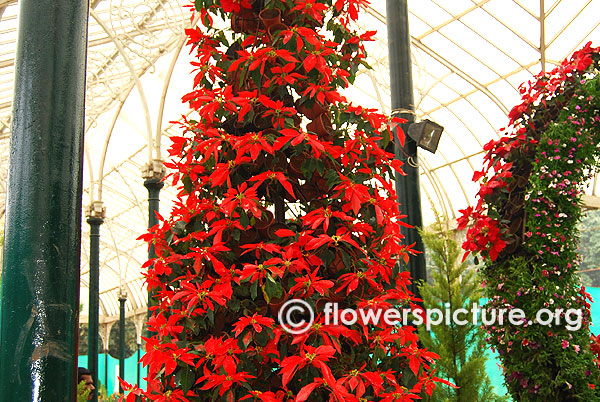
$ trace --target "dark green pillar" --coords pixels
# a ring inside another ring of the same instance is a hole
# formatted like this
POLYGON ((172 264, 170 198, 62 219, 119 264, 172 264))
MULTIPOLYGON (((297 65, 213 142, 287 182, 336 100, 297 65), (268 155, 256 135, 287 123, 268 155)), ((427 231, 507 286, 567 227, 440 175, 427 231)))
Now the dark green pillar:
POLYGON ((71 402, 76 400, 76 373, 78 334, 82 183, 85 79, 88 2, 79 0, 61 0, 47 1, 21 0, 15 66, 14 96, 6 213, 4 255, 0 309, 0 401, 71 402))
MULTIPOLYGON (((143 172, 144 184, 148 191, 148 229, 154 226, 159 222, 155 213, 159 211, 160 201, 160 190, 164 187, 163 179, 165 174, 165 170, 162 161, 156 160, 152 164, 148 165, 143 172)), ((150 307, 154 306, 153 296, 151 292, 148 293, 148 320, 150 316, 150 307)), ((149 247, 148 258, 152 259, 156 257, 154 245, 151 243, 149 247)), ((151 335, 149 331, 146 331, 148 337, 151 335)))
POLYGON ((105 347, 104 352, 104 384, 109 394, 111 393, 111 390, 108 390, 108 356, 109 352, 107 347, 105 347))
POLYGON ((141 369, 140 365, 141 353, 141 344, 139 343, 137 343, 137 361, 136 365, 137 369, 137 380, 136 384, 140 385, 141 381, 141 369))
MULTIPOLYGON (((148 191, 148 228, 155 226, 159 222, 155 213, 159 211, 160 201, 160 191, 164 185, 162 179, 152 178, 144 181, 144 185, 148 191)), ((153 243, 151 244, 149 250, 149 258, 155 258, 156 256, 153 243)))
MULTIPOLYGON (((396 116, 406 119, 407 123, 401 127, 406 135, 404 148, 397 142, 396 153, 397 157, 404 162, 403 169, 407 176, 396 175, 396 189, 401 212, 408 215, 405 221, 415 227, 423 227, 422 219, 419 174, 419 169, 417 165, 417 146, 415 141, 408 137, 408 127, 414 120, 414 105, 411 60, 411 45, 409 29, 407 0, 387 0, 386 5, 388 36, 391 98, 391 106, 396 116)), ((414 281, 426 280, 426 272, 425 255, 422 253, 410 258, 408 268, 414 281)), ((414 249, 424 251, 422 240, 416 229, 401 227, 401 232, 405 237, 405 244, 409 245, 415 243, 414 249)), ((418 288, 413 285, 411 289, 418 296, 418 288)))
MULTIPOLYGON (((119 327, 119 377, 124 380, 125 380, 125 321, 125 305, 127 298, 127 294, 122 290, 119 299, 120 306, 119 327)), ((120 382, 119 387, 120 394, 123 394, 123 388, 120 382)))
MULTIPOLYGON (((89 210, 87 222, 90 226, 90 248, 89 271, 89 305, 88 334, 88 369, 92 372, 92 377, 97 384, 99 377, 98 368, 99 330, 99 278, 100 226, 104 221, 102 217, 104 210, 101 203, 95 202, 89 210)), ((97 402, 98 390, 94 389, 91 401, 97 402)))

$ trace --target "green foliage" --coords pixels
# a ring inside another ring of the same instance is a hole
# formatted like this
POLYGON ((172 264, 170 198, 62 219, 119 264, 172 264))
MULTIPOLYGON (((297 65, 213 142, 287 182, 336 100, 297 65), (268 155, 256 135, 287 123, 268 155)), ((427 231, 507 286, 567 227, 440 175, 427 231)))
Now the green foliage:
POLYGON ((108 391, 105 385, 98 382, 98 384, 99 384, 97 388, 98 392, 98 400, 101 401, 117 401, 118 399, 113 396, 109 396, 108 391))
POLYGON ((493 311, 508 310, 520 313, 518 323, 507 320, 486 325, 487 339, 502 360, 507 388, 515 400, 550 402, 600 400, 600 372, 597 359, 600 350, 595 338, 593 350, 590 346, 590 297, 581 285, 578 269, 578 224, 582 216, 581 195, 595 168, 600 165, 600 48, 593 48, 590 43, 550 72, 542 73, 521 87, 522 103, 514 107, 509 114, 509 127, 501 138, 486 144, 483 170, 474 174, 473 180, 482 180, 477 205, 466 209, 458 221, 460 230, 470 225, 463 248, 480 256, 484 260, 480 271, 485 279, 486 308, 493 311))
POLYGON ((472 320, 471 307, 479 302, 482 295, 482 288, 474 270, 468 268, 466 262, 459 263, 462 253, 457 241, 453 239, 452 233, 444 228, 439 221, 434 228, 435 232, 421 231, 422 239, 428 251, 429 261, 433 261, 433 268, 429 271, 433 284, 424 283, 419 287, 424 301, 424 307, 429 310, 434 309, 452 312, 462 308, 470 312, 458 318, 468 320, 467 325, 458 325, 452 322, 448 325, 442 324, 432 326, 430 332, 424 327, 419 327, 419 337, 426 348, 439 354, 440 358, 437 363, 437 375, 446 379, 459 387, 455 389, 450 387, 438 385, 429 400, 433 402, 452 401, 463 402, 488 401, 505 401, 509 399, 496 395, 485 371, 486 351, 484 333, 472 320))
POLYGON ((87 389, 85 381, 80 381, 77 387, 77 402, 86 402, 88 398, 90 391, 91 390, 87 389))

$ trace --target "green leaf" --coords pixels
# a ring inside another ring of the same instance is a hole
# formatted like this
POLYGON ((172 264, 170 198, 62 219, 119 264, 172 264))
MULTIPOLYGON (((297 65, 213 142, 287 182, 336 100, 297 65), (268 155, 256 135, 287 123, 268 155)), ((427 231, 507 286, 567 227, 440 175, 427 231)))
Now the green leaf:
POLYGON ((241 305, 239 299, 235 298, 232 298, 227 304, 228 311, 229 310, 233 312, 238 312, 240 309, 241 305))
POLYGON ((182 182, 184 186, 184 189, 187 194, 191 194, 193 190, 193 185, 190 177, 189 176, 185 176, 182 178, 182 182))
POLYGON ((383 134, 382 136, 381 145, 380 145, 382 149, 386 149, 387 147, 390 142, 390 132, 387 130, 386 130, 381 134, 383 134))
POLYGON ((258 281, 256 281, 252 283, 250 287, 250 293, 252 300, 255 300, 257 296, 258 285, 258 281))
POLYGON ((244 227, 247 227, 250 223, 250 219, 246 213, 241 213, 239 219, 240 224, 244 227))
POLYGON ((180 379, 182 388, 185 395, 189 391, 194 384, 196 379, 194 373, 189 366, 186 365, 186 366, 181 369, 181 375, 180 379))
POLYGON ((277 298, 281 298, 283 294, 283 289, 281 285, 277 282, 274 281, 269 274, 268 279, 265 283, 265 291, 270 299, 277 298))
POLYGON ((303 174, 306 178, 310 178, 313 174, 316 169, 316 160, 312 158, 310 158, 304 162, 301 169, 303 174))
POLYGON ((396 278, 399 275, 400 271, 400 263, 398 262, 393 266, 392 271, 392 278, 396 278))
POLYGON ((205 317, 207 318, 211 324, 212 325, 214 325, 214 311, 209 309, 207 310, 205 317))
POLYGON ((266 346, 269 340, 269 337, 267 333, 264 330, 259 333, 257 333, 254 335, 254 339, 257 344, 262 347, 266 346))
POLYGON ((178 235, 183 235, 185 232, 186 222, 184 221, 178 221, 174 223, 173 227, 173 231, 178 235))
POLYGON ((376 359, 381 360, 385 358, 386 354, 385 350, 383 348, 377 347, 375 351, 374 355, 376 359))

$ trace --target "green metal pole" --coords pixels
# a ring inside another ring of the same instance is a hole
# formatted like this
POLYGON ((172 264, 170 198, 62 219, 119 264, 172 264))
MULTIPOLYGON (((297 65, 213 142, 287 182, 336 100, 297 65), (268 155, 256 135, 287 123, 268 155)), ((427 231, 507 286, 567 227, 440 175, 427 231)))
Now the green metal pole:
MULTIPOLYGON (((159 211, 160 199, 160 190, 163 188, 164 184, 160 175, 156 177, 149 178, 144 181, 144 185, 148 191, 148 229, 154 226, 159 222, 155 213, 159 211)), ((151 243, 149 247, 148 258, 152 259, 156 257, 154 245, 151 243)), ((156 304, 153 300, 152 292, 149 292, 148 297, 148 309, 156 304)), ((150 316, 150 310, 148 310, 148 320, 150 316)), ((150 336, 149 330, 146 335, 150 336)))
MULTIPOLYGON (((408 121, 401 127, 404 132, 408 134, 408 127, 414 120, 414 105, 411 60, 411 46, 409 29, 407 0, 386 0, 389 56, 391 96, 392 110, 408 121)), ((396 175, 396 189, 401 211, 408 215, 405 221, 415 228, 409 228, 401 227, 401 232, 405 237, 405 243, 409 245, 415 243, 414 249, 424 251, 423 242, 416 228, 423 226, 422 219, 419 174, 419 169, 417 165, 417 146, 414 140, 406 136, 404 148, 397 142, 396 153, 397 157, 404 162, 403 169, 407 176, 396 175)), ((425 255, 422 253, 409 259, 408 269, 414 281, 426 281, 426 268, 425 255)), ((418 288, 414 284, 410 289, 418 296, 418 288)))
MULTIPOLYGON (((99 261, 100 227, 104 220, 99 217, 88 217, 87 222, 90 226, 90 250, 89 273, 89 305, 88 334, 88 368, 92 374, 92 377, 97 383, 99 378, 98 371, 99 328, 99 261)), ((96 387, 90 400, 96 402, 98 397, 98 391, 96 387)))
POLYGON ((106 387, 109 394, 112 392, 108 389, 108 352, 109 354, 108 348, 105 348, 104 351, 104 364, 105 362, 104 369, 104 384, 106 387))
POLYGON ((141 344, 139 343, 137 343, 137 361, 136 365, 137 369, 137 380, 138 381, 135 383, 139 385, 141 381, 141 369, 140 365, 141 353, 141 344))
MULTIPOLYGON (((159 211, 160 199, 160 190, 163 188, 164 184, 161 179, 152 178, 144 181, 144 185, 148 191, 148 227, 150 228, 156 225, 158 222, 158 220, 155 213, 159 211)), ((151 243, 149 250, 149 258, 155 258, 156 256, 154 249, 154 245, 151 243)))
MULTIPOLYGON (((119 377, 125 381, 125 317, 125 303, 127 299, 125 294, 121 294, 119 298, 120 306, 119 329, 119 377)), ((123 393, 123 389, 121 384, 119 384, 119 390, 122 395, 123 393)))
POLYGON ((0 401, 71 402, 76 400, 76 377, 78 337, 81 217, 85 80, 88 2, 79 0, 59 0, 49 1, 21 0, 15 67, 14 97, 5 229, 5 242, 0 308, 0 401))

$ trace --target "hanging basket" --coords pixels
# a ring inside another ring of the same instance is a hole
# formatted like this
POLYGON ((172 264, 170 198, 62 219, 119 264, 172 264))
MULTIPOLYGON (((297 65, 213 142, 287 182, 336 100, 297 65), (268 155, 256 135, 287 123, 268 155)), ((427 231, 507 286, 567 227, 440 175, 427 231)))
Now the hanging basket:
POLYGON ((330 117, 325 114, 319 114, 313 121, 307 125, 307 131, 313 132, 321 138, 325 139, 329 137, 333 130, 333 128, 330 117))
POLYGON ((319 116, 327 111, 326 107, 322 104, 316 100, 312 105, 309 101, 304 101, 306 102, 296 104, 296 109, 302 114, 311 120, 315 120, 319 116))
POLYGON ((265 9, 260 12, 259 17, 266 31, 268 31, 270 27, 276 24, 281 24, 281 11, 277 9, 265 9))
POLYGON ((267 29, 267 31, 268 35, 271 40, 273 40, 284 31, 288 30, 290 28, 286 25, 281 23, 277 23, 272 25, 267 29))

